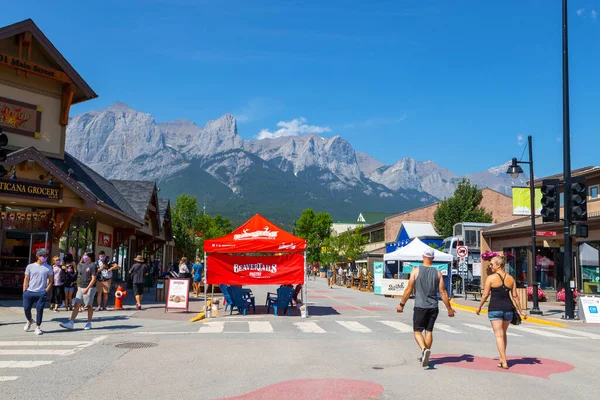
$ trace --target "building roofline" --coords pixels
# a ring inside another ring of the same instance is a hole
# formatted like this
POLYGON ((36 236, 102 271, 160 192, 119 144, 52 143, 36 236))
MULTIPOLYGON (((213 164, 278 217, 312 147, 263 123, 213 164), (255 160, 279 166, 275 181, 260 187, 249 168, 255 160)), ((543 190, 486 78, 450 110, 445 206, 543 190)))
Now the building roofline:
POLYGON ((72 81, 84 94, 85 98, 81 100, 73 100, 73 104, 99 97, 88 84, 52 43, 39 28, 31 18, 26 20, 9 25, 0 28, 0 40, 10 38, 25 32, 31 32, 32 36, 36 39, 72 81))

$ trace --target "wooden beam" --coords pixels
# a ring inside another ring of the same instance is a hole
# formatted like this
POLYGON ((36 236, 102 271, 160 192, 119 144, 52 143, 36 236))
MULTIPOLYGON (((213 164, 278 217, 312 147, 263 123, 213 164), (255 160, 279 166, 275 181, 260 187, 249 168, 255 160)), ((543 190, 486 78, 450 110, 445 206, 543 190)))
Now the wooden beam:
POLYGON ((66 83, 72 83, 71 79, 64 72, 48 67, 33 63, 27 60, 24 60, 18 57, 11 56, 0 52, 0 64, 13 69, 41 76, 45 78, 66 83))
POLYGON ((61 105, 60 118, 59 123, 64 126, 68 125, 70 109, 75 91, 75 86, 71 84, 63 85, 63 91, 61 101, 61 105))
POLYGON ((115 241, 114 242, 114 249, 117 249, 123 245, 135 232, 135 228, 114 228, 115 241))
POLYGON ((155 238, 150 236, 149 236, 144 239, 138 238, 137 239, 136 253, 140 255, 144 248, 145 248, 154 242, 155 238))
POLYGON ((58 243, 63 234, 69 225, 70 221, 72 217, 76 212, 76 208, 60 208, 55 210, 54 227, 53 242, 58 243))

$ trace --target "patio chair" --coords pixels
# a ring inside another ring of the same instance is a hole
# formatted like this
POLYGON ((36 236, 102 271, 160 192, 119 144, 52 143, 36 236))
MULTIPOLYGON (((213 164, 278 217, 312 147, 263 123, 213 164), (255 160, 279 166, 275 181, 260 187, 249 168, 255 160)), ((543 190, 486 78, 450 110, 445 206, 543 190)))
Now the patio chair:
MULTIPOLYGON (((244 298, 242 293, 242 289, 240 287, 230 286, 229 289, 230 295, 233 301, 234 307, 238 309, 238 312, 242 312, 242 315, 246 315, 246 311, 248 307, 252 306, 254 313, 256 313, 255 308, 254 297, 248 298, 244 298)), ((233 306, 230 310, 230 316, 233 311, 233 306)))
POLYGON ((232 310, 234 306, 232 298, 229 292, 228 285, 222 284, 219 285, 219 286, 223 294, 223 296, 226 302, 224 311, 226 312, 228 306, 232 310))
POLYGON ((270 307, 272 306, 274 310, 274 315, 277 316, 278 314, 278 309, 282 308, 285 315, 286 310, 289 317, 291 314, 291 304, 293 296, 294 291, 294 287, 285 286, 281 286, 277 291, 277 298, 268 298, 267 314, 270 312, 270 307))

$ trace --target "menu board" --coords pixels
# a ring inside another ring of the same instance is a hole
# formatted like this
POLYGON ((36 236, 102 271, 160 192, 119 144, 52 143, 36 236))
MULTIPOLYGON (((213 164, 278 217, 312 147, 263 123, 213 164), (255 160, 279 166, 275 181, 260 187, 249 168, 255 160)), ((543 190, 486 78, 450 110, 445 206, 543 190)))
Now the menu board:
POLYGON ((172 278, 167 280, 168 282, 168 287, 166 301, 166 309, 179 309, 188 310, 189 300, 189 293, 190 279, 180 279, 172 278))

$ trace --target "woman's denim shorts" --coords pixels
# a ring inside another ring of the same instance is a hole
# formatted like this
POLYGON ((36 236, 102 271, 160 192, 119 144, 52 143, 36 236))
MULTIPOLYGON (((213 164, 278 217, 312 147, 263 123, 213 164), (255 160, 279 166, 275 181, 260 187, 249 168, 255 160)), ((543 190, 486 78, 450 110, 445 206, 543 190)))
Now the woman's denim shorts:
POLYGON ((489 311, 488 313, 488 317, 490 321, 497 320, 502 320, 506 322, 511 321, 513 317, 513 311, 489 311))

